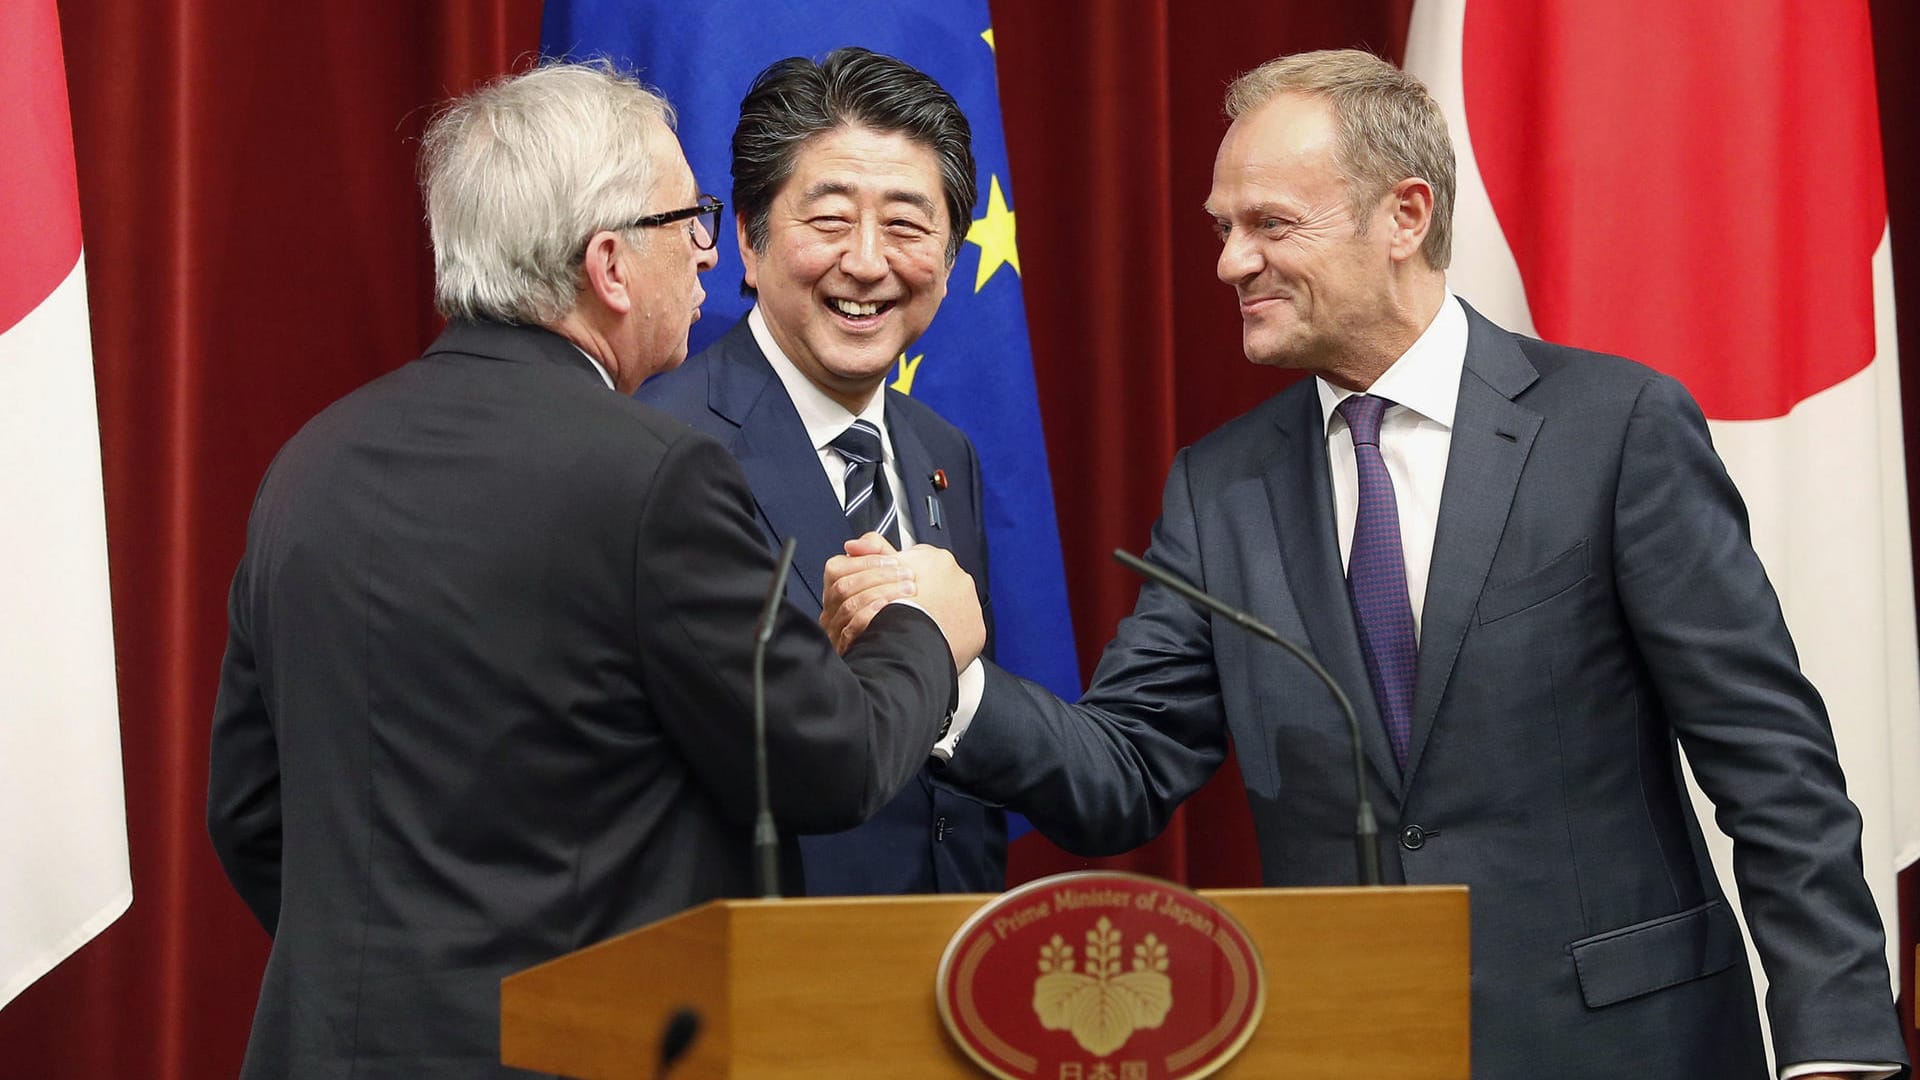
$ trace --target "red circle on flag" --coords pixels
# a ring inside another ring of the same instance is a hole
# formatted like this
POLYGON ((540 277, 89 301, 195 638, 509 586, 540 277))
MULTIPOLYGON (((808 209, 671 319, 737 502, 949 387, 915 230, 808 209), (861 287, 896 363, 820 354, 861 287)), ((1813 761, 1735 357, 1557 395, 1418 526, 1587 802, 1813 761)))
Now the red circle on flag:
POLYGON ((1871 261, 1887 223, 1867 5, 1797 0, 1617 0, 1476 0, 1466 6, 1462 63, 1468 134, 1498 220, 1518 263, 1536 328, 1543 338, 1638 359, 1682 380, 1711 418, 1757 419, 1784 415, 1798 402, 1863 370, 1876 354, 1871 261))
POLYGON ((0 232, 7 246, 0 260, 0 331, 5 331, 40 304, 72 271, 80 252, 81 237, 74 158, 58 23, 53 3, 27 3, 7 13, 0 39, 0 232))
POLYGON ((1257 950, 1244 929, 1224 910, 1184 888, 1143 876, 1105 871, 1049 876, 1008 892, 976 913, 952 938, 938 968, 937 1003, 948 1032, 978 1065, 1003 1080, 1073 1077, 1079 1080, 1181 1080, 1206 1076, 1224 1064, 1249 1041, 1265 1010, 1265 977, 1257 950))

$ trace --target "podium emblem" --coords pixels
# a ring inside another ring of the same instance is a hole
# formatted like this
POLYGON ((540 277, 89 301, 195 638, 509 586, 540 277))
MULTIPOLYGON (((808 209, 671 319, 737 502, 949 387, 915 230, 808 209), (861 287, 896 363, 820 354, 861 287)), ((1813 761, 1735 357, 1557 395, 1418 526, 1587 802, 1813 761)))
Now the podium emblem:
POLYGON ((1184 1080, 1206 1076, 1222 1066, 1249 1041, 1265 1007, 1265 982, 1259 956, 1247 934, 1226 912, 1187 889, 1141 875, 1095 872, 1060 875, 1029 883, 983 906, 951 939, 938 971, 937 1001, 944 1024, 958 1045, 987 1072, 1004 1080, 1184 1080))

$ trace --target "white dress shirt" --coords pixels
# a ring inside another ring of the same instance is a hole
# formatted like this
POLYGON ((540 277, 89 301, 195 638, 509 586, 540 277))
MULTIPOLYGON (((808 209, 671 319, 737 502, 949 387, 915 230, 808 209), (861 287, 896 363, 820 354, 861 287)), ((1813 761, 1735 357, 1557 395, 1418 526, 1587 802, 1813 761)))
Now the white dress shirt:
MULTIPOLYGON (((1416 640, 1419 636, 1441 498, 1450 452, 1453 423, 1469 333, 1463 308, 1449 291, 1434 319, 1406 352, 1364 392, 1394 402, 1383 414, 1379 439, 1381 453, 1393 483, 1416 640)), ((1357 514, 1357 470, 1351 432, 1336 407, 1354 393, 1316 377, 1326 437, 1337 532, 1343 567, 1348 563, 1357 514)))
POLYGON ((606 369, 599 360, 575 343, 575 348, 587 359, 609 389, 617 389, 606 369))
POLYGON ((881 434, 884 474, 896 506, 900 508, 897 519, 902 550, 913 543, 911 520, 886 419, 884 390, 876 393, 858 415, 851 412, 820 389, 784 354, 769 331, 762 313, 756 305, 746 316, 751 334, 784 386, 799 415, 837 499, 845 506, 845 461, 830 443, 846 430, 856 418, 870 421, 881 434))

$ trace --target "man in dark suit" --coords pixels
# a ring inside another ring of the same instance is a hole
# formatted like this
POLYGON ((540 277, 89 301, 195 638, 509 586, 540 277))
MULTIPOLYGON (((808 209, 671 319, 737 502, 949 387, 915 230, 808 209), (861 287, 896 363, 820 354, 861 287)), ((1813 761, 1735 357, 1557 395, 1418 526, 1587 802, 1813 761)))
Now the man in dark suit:
MULTIPOLYGON (((1741 935, 1707 858, 1679 771, 1681 745, 1731 837, 1748 925, 1770 978, 1768 1015, 1783 1076, 1904 1073, 1880 926, 1859 865, 1860 816, 1847 799, 1822 701, 1801 674, 1776 600, 1749 542, 1744 507, 1712 448, 1701 413, 1678 383, 1638 364, 1513 336, 1479 317, 1446 290, 1454 158, 1439 109, 1419 83, 1365 53, 1284 57, 1237 80, 1207 206, 1222 244, 1217 274, 1238 293, 1248 358, 1313 374, 1178 454, 1147 556, 1311 648, 1355 698, 1388 881, 1471 886, 1473 1059, 1475 1077, 1759 1078, 1767 1072, 1741 935)), ((1149 839, 1218 766, 1231 736, 1255 817, 1264 881, 1275 886, 1353 883, 1353 800, 1346 725, 1327 693, 1302 667, 1158 586, 1145 587, 1078 706, 992 668, 946 775, 971 790, 1025 812, 1043 833, 1079 853, 1114 853, 1149 839)), ((841 630, 894 587, 867 588, 862 557, 829 566, 829 629, 841 630)))
MULTIPOLYGON (((967 437, 924 405, 884 385, 896 359, 926 329, 941 302, 977 196, 969 125, 951 96, 927 75, 891 57, 846 47, 817 62, 799 56, 770 65, 747 91, 733 138, 733 201, 748 290, 757 305, 721 339, 680 368, 644 383, 637 397, 723 441, 746 473, 768 544, 797 539, 796 572, 788 590, 794 604, 819 612, 822 569, 848 539, 881 526, 890 511, 894 540, 946 547, 975 579, 981 606, 987 605, 987 558, 977 457, 967 437), (857 422, 882 459, 877 466, 856 463, 875 454, 845 443, 857 422)), ((814 895, 1000 891, 1005 885, 1005 814, 937 784, 925 769, 880 814, 854 830, 800 840, 806 889, 814 895)), ((977 666, 961 676, 967 685, 980 678, 977 666)))
MULTIPOLYGON (((698 275, 712 266, 719 205, 700 194, 656 95, 601 66, 554 65, 480 89, 435 119, 425 139, 423 176, 435 253, 437 302, 453 321, 425 355, 328 407, 284 447, 261 484, 230 600, 231 630, 213 725, 207 820, 231 881, 273 938, 244 1070, 245 1077, 471 1077, 509 1074, 498 1065, 499 980, 507 974, 715 897, 747 894, 754 799, 750 669, 755 623, 774 571, 739 470, 721 446, 627 396, 646 375, 679 362, 703 296, 698 275)), ((880 809, 921 767, 985 633, 970 579, 944 553, 930 548, 901 558, 919 584, 913 606, 895 606, 841 660, 808 612, 780 605, 765 660, 774 812, 787 831, 844 829, 880 809)))

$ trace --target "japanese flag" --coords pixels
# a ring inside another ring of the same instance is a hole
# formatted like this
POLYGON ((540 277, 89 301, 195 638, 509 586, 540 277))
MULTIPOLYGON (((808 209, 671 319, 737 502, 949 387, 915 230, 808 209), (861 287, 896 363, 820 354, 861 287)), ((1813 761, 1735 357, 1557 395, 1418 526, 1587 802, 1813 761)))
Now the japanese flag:
POLYGON ((59 29, 53 0, 11 0, 0 7, 0 381, 0 1007, 127 910, 131 900, 108 585, 99 429, 95 402, 75 168, 59 29))

